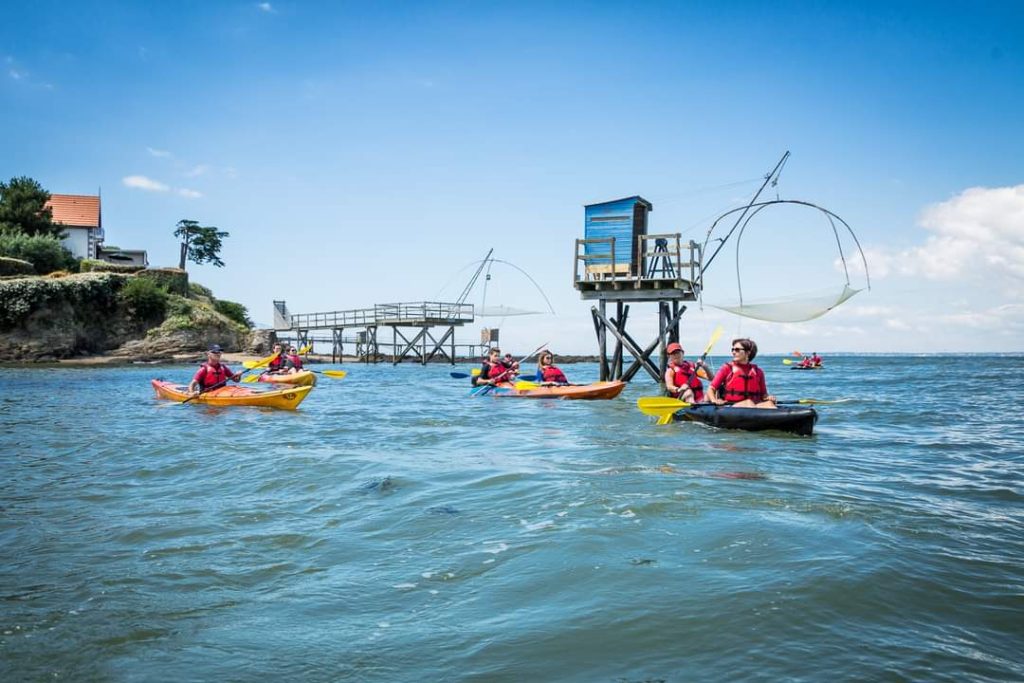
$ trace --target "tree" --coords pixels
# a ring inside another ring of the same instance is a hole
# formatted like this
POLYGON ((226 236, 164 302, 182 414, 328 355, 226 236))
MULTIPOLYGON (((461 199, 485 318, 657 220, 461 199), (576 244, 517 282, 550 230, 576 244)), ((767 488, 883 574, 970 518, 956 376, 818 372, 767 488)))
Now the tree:
POLYGON ((30 236, 41 235, 61 238, 65 235, 61 224, 53 222, 51 209, 44 208, 51 195, 35 180, 26 176, 12 178, 8 183, 0 182, 0 227, 15 232, 19 232, 30 236))
POLYGON ((216 227, 208 226, 201 226, 195 221, 184 219, 178 222, 174 235, 182 239, 180 254, 179 268, 184 271, 187 259, 197 264, 210 263, 220 268, 225 265, 219 255, 222 245, 222 240, 229 236, 229 232, 219 231, 216 227))

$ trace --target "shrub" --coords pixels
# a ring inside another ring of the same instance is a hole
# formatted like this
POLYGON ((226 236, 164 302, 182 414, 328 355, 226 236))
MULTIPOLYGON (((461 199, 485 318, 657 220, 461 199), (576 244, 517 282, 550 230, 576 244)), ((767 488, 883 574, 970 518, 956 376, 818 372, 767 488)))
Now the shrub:
POLYGON ((43 278, 24 278, 0 282, 0 300, 5 302, 0 308, 0 330, 17 327, 35 311, 65 304, 70 305, 77 315, 95 317, 114 313, 117 307, 119 290, 125 285, 126 275, 105 273, 77 275, 57 279, 43 278))
POLYGON ((192 303, 186 299, 180 296, 175 295, 170 297, 167 308, 167 315, 172 316, 189 317, 193 314, 194 307, 192 303))
POLYGON ((150 268, 140 272, 137 276, 147 278, 152 280, 159 286, 169 293, 185 296, 189 290, 188 277, 186 271, 175 268, 150 268))
POLYGON ((7 231, 0 231, 0 256, 28 261, 33 265, 35 273, 42 275, 58 270, 78 270, 77 260, 61 243, 59 239, 53 236, 41 235, 29 235, 7 231))
POLYGON ((236 322, 242 325, 248 329, 251 329, 253 324, 248 316, 248 312, 245 306, 239 303, 226 300, 217 300, 214 305, 215 310, 231 320, 236 322))
POLYGON ((143 321, 162 319, 166 312, 169 294, 150 279, 134 277, 122 288, 119 295, 122 301, 128 308, 135 319, 143 321))
POLYGON ((107 272, 133 274, 143 270, 143 266, 123 264, 116 264, 101 260, 87 259, 83 259, 80 263, 80 268, 81 272, 107 272))
POLYGON ((35 275, 35 269, 32 263, 21 259, 6 257, 0 257, 0 275, 18 276, 25 275, 35 275))
POLYGON ((212 291, 208 288, 197 283, 189 283, 189 296, 194 299, 205 300, 211 303, 213 302, 214 298, 212 291))

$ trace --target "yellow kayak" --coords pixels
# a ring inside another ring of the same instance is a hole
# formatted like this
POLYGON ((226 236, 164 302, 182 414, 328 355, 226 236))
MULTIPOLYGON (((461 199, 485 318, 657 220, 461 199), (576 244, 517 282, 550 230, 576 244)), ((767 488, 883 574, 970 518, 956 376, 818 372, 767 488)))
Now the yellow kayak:
POLYGON ((316 375, 311 371, 305 369, 295 373, 275 374, 263 374, 259 376, 258 382, 295 385, 298 386, 303 386, 307 385, 312 386, 316 384, 316 375))
POLYGON ((153 379, 152 384, 158 397, 182 403, 191 398, 190 403, 200 403, 217 406, 255 406, 294 410, 306 397, 312 389, 312 386, 291 387, 266 391, 259 391, 239 386, 226 386, 204 392, 192 399, 187 392, 187 386, 174 384, 161 380, 153 379))

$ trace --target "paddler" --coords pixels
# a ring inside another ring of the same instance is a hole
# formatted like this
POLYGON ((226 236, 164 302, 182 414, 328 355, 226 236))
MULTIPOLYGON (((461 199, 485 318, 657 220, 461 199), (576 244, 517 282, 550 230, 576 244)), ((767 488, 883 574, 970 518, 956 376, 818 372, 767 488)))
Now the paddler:
POLYGON ((287 358, 283 350, 283 347, 281 343, 275 343, 272 349, 275 356, 268 364, 266 372, 263 374, 284 374, 287 370, 287 358))
POLYGON ((538 382, 545 386, 562 385, 568 385, 569 381, 561 370, 553 364, 553 353, 545 349, 540 355, 538 359, 538 366, 536 375, 538 382))
POLYGON ((295 374, 303 370, 303 362, 298 353, 298 348, 294 346, 290 346, 288 350, 287 359, 288 368, 287 371, 288 374, 295 374))
POLYGON ((496 348, 491 348, 483 362, 478 375, 471 378, 471 382, 473 386, 492 385, 492 386, 504 381, 508 381, 513 371, 513 367, 507 367, 502 363, 500 349, 496 348))
POLYGON ((229 379, 238 383, 242 373, 234 373, 225 365, 221 363, 222 349, 219 344, 212 344, 207 351, 207 361, 198 369, 188 387, 188 393, 194 395, 225 385, 229 379))
POLYGON ((697 374, 697 368, 704 366, 703 362, 698 360, 697 366, 684 359, 684 349, 679 343, 673 342, 668 345, 666 349, 669 359, 664 378, 667 393, 670 397, 679 399, 688 403, 700 403, 705 401, 703 385, 697 374))
POLYGON ((768 394, 764 372, 752 362, 758 353, 756 343, 746 338, 733 339, 731 347, 732 361, 723 364, 708 387, 708 399, 717 405, 729 404, 735 407, 776 408, 775 396, 768 394))

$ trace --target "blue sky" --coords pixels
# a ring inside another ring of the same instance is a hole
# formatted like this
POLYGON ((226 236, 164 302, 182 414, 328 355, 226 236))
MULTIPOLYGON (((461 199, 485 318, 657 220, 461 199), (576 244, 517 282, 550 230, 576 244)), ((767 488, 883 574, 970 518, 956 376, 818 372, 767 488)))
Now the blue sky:
MULTIPOLYGON (((379 302, 454 299, 486 250, 528 271, 551 300, 557 314, 481 321, 458 337, 474 341, 483 322, 502 326, 503 346, 525 353, 545 340, 561 352, 586 353, 597 349, 588 307, 571 286, 574 239, 583 236, 583 204, 639 194, 654 203, 650 229, 701 241, 715 216, 746 201, 786 149, 792 152, 775 195, 824 205, 849 222, 867 252, 873 287, 817 321, 788 324, 759 322, 692 305, 683 319, 683 346, 697 351, 716 325, 756 339, 764 351, 1021 351, 1024 313, 1024 7, 1018 3, 373 3, 40 3, 6 6, 0 30, 0 176, 32 175, 53 193, 93 193, 101 188, 107 243, 148 250, 153 265, 176 264, 175 222, 185 217, 229 231, 222 268, 189 266, 193 279, 249 307, 254 320, 271 321, 271 300, 284 298, 295 313, 356 308, 379 302)), ((842 286, 834 245, 819 217, 780 212, 751 226, 741 258, 744 296, 766 298, 842 286)), ((486 303, 543 309, 541 297, 511 267, 494 267, 486 303)), ((735 254, 729 244, 709 271, 704 303, 733 301, 736 294, 735 254)), ((651 304, 632 307, 633 333, 645 341, 655 333, 655 309, 651 304)))

